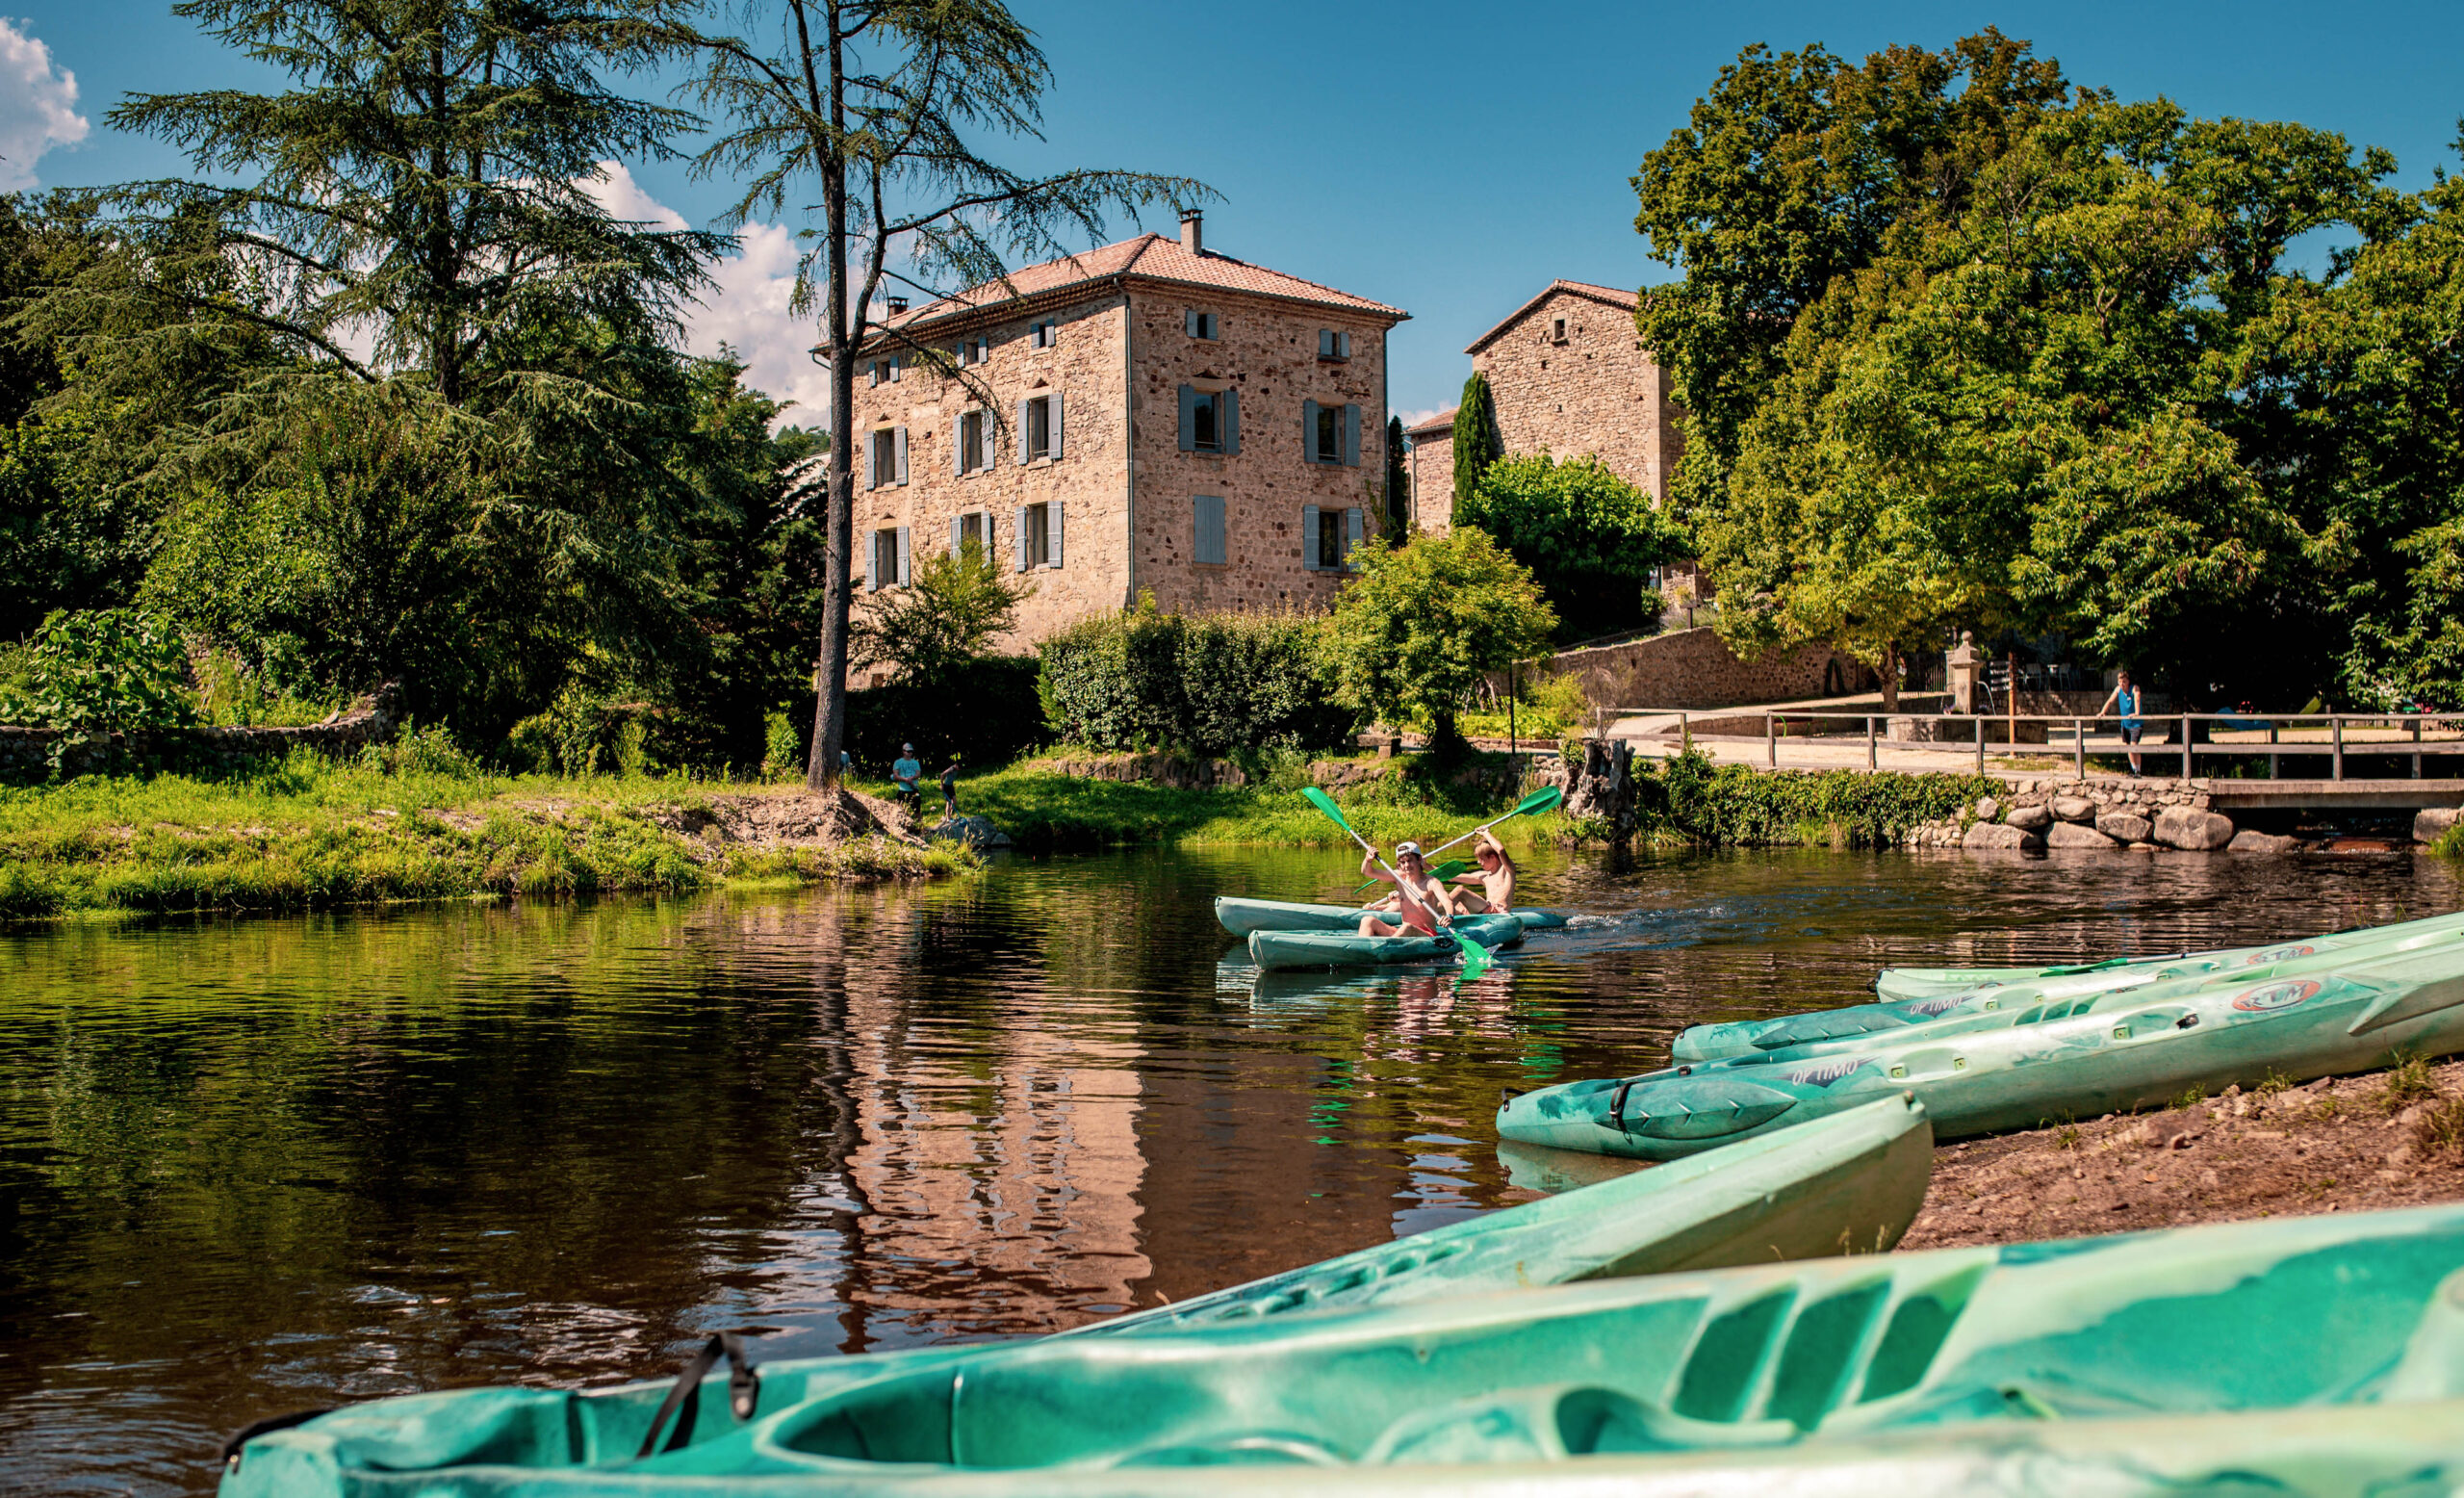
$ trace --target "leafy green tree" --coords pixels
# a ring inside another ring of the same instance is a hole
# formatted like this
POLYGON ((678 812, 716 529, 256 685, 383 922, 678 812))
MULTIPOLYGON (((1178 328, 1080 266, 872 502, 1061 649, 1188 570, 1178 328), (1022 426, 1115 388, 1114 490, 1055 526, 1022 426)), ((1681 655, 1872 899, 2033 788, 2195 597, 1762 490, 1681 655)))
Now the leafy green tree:
MULTIPOLYGON (((930 298, 1006 277, 1006 265, 1065 254, 1068 236, 1100 239, 1111 216, 1197 202, 1213 194, 1192 178, 1085 168, 1026 175, 988 161, 969 138, 976 131, 1039 140, 1040 101, 1051 70, 1029 31, 1000 0, 757 0, 745 10, 746 35, 700 37, 704 69, 691 88, 704 106, 726 116, 720 135, 697 159, 698 169, 746 184, 731 214, 777 217, 791 206, 812 216, 790 306, 820 323, 818 355, 830 369, 830 430, 851 429, 857 354, 883 342, 964 377, 943 355, 877 321, 872 308, 886 284, 916 289, 930 298)), ((828 563, 808 785, 834 785, 846 725, 854 557, 852 452, 842 443, 829 452, 824 485, 828 563)))
POLYGON ((68 750, 104 741, 111 733, 178 726, 193 721, 193 708, 184 690, 189 665, 177 634, 158 618, 131 609, 56 611, 34 636, 21 668, 21 687, 0 693, 0 719, 66 731, 51 747, 51 764, 57 773, 68 750))
POLYGON ((1503 455, 1503 444, 1495 410, 1493 397, 1484 375, 1476 371, 1466 381, 1454 419, 1452 433, 1452 490, 1450 513, 1463 505, 1489 466, 1503 455))
POLYGON ((979 544, 970 544, 958 551, 939 551, 911 569, 910 585, 868 593, 855 626, 851 666, 860 672, 880 663, 895 665, 897 684, 928 684, 947 680, 958 668, 988 653, 992 643, 1014 627, 1017 606, 1036 591, 1031 583, 1020 582, 979 544))
POLYGON ((1640 626, 1650 614, 1643 598, 1653 569, 1692 553, 1689 538, 1663 518, 1648 497, 1589 456, 1561 462, 1543 454, 1503 458, 1492 464, 1455 513, 1455 524, 1482 529, 1532 571, 1557 616, 1562 640, 1589 638, 1640 626))
POLYGON ((1458 716, 1487 674, 1544 652, 1557 621, 1531 574, 1481 530, 1466 526, 1444 534, 1420 534, 1399 548, 1374 537, 1351 554, 1360 576, 1339 594, 1333 616, 1333 645, 1344 700, 1393 724, 1420 718, 1431 723, 1433 746, 1459 745, 1458 716))

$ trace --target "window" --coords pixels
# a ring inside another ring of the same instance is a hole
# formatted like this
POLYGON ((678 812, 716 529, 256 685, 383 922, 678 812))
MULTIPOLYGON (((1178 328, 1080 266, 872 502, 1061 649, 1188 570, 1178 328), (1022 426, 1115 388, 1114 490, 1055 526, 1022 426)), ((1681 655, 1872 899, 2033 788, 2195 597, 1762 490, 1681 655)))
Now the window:
POLYGON ((972 547, 980 552, 988 551, 991 542, 988 512, 978 510, 964 512, 953 518, 950 544, 953 555, 963 555, 972 547))
POLYGON ((1319 335, 1319 357, 1325 360, 1347 360, 1350 355, 1349 336, 1348 332, 1329 329, 1321 329, 1319 335))
POLYGON ((871 532, 866 583, 868 591, 877 591, 885 587, 907 585, 910 580, 909 529, 905 527, 878 529, 871 532))
POLYGON ((980 408, 962 412, 957 425, 956 452, 956 471, 962 475, 985 471, 993 466, 994 448, 988 413, 980 408))
POLYGON ((1359 466, 1359 407, 1355 404, 1334 406, 1303 401, 1304 460, 1311 463, 1359 466))
POLYGON ((956 362, 962 367, 980 365, 988 360, 988 342, 983 339, 963 340, 957 346, 956 362))
POLYGON ((1315 571, 1347 569, 1349 550, 1363 539, 1364 511, 1357 507, 1344 508, 1304 505, 1301 537, 1304 568, 1315 571))
POLYGON ((901 376, 901 368, 904 361, 902 355, 892 355, 886 361, 887 370, 887 376, 890 382, 898 382, 901 376))
POLYGON ((1054 501, 1042 504, 1019 506, 1015 512, 1016 566, 1020 572, 1040 568, 1059 568, 1063 566, 1064 549, 1062 503, 1054 501))
POLYGON ((1058 404, 1058 397, 1030 398, 1022 403, 1021 434, 1023 461, 1032 462, 1056 456, 1054 417, 1058 404))
POLYGON ((1207 391, 1186 384, 1179 387, 1179 446, 1181 451, 1233 454, 1240 451, 1237 391, 1207 391))
POLYGON ((878 387, 883 381, 885 373, 882 361, 875 360, 867 364, 865 370, 868 385, 878 387))
POLYGON ((1553 320, 1552 341, 1558 343, 1564 343, 1567 339, 1566 319, 1559 317, 1553 320))
POLYGON ((1185 324, 1187 335, 1194 339, 1212 341, 1219 339, 1217 314, 1191 310, 1185 313, 1185 324))
POLYGON ((1226 565, 1228 561, 1225 528, 1225 501, 1220 496, 1194 496, 1194 562, 1198 565, 1226 565))
POLYGON ((1033 348, 1041 349, 1053 347, 1057 340, 1057 322, 1049 320, 1030 323, 1030 341, 1033 348))
POLYGON ((908 436, 906 427, 885 427, 871 432, 867 466, 868 487, 875 488, 906 484, 908 480, 908 436))

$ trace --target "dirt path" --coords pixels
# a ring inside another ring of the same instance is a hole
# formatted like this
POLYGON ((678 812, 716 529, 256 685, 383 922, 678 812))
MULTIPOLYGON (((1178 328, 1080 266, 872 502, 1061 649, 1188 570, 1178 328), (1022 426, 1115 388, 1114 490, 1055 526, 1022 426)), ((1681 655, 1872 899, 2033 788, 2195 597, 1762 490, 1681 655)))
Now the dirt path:
POLYGON ((2464 1061, 2433 1066, 2415 1061, 2393 1071, 2246 1094, 2234 1088, 2221 1097, 2159 1113, 2121 1115, 1938 1149, 1928 1201, 1899 1248, 1910 1250, 2057 1238, 2215 1221, 2401 1207, 2464 1198, 2464 1061))

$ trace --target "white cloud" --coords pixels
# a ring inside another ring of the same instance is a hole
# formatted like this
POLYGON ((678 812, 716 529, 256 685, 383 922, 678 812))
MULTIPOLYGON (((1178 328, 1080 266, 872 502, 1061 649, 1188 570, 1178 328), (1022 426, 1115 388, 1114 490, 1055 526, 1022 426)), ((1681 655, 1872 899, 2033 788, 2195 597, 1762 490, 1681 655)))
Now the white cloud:
MULTIPOLYGON (((795 277, 796 240, 783 225, 746 222, 735 233, 737 249, 709 268, 714 284, 703 291, 701 303, 685 310, 686 347, 694 355, 714 356, 723 342, 746 364, 745 383, 789 404, 780 422, 811 426, 826 423, 828 395, 826 373, 811 361, 808 351, 819 337, 812 319, 792 316, 787 308, 795 277)), ((687 226, 683 217, 654 199, 620 162, 601 162, 602 178, 583 185, 617 219, 679 230, 687 226)))
POLYGON ((1404 426, 1408 430, 1451 409, 1449 405, 1417 410, 1408 410, 1399 413, 1404 426))
POLYGON ((89 121, 76 113, 77 88, 73 72, 54 71, 50 48, 5 17, 0 17, 0 191, 22 191, 37 186, 35 162, 52 146, 74 144, 86 139, 89 121))

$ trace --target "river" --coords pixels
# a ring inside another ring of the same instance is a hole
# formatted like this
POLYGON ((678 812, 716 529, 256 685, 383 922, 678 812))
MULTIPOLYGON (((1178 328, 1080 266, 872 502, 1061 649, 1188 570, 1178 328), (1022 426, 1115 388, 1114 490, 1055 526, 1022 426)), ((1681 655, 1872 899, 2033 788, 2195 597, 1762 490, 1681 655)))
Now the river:
POLYGON ((1336 854, 1228 852, 1008 861, 981 877, 928 888, 413 907, 289 917, 26 928, 0 934, 0 1489, 158 1495, 210 1490, 221 1436, 260 1415, 417 1389, 495 1382, 594 1383, 668 1372, 708 1329, 762 1328, 762 1356, 808 1356, 1041 1331, 1194 1294, 1528 1198, 1499 1164, 1489 1122, 1500 1090, 1654 1066, 1683 1023, 1858 1001, 1880 966, 2054 962, 2245 943, 2437 913, 2458 905, 2455 866, 2409 854, 2289 858, 2094 855, 2061 861, 1821 851, 1649 856, 1622 873, 1598 859, 1541 854, 1526 877, 1533 900, 1582 914, 1459 991, 1433 974, 1257 982, 1210 916, 1215 893, 1334 898, 1349 882, 1336 854))

